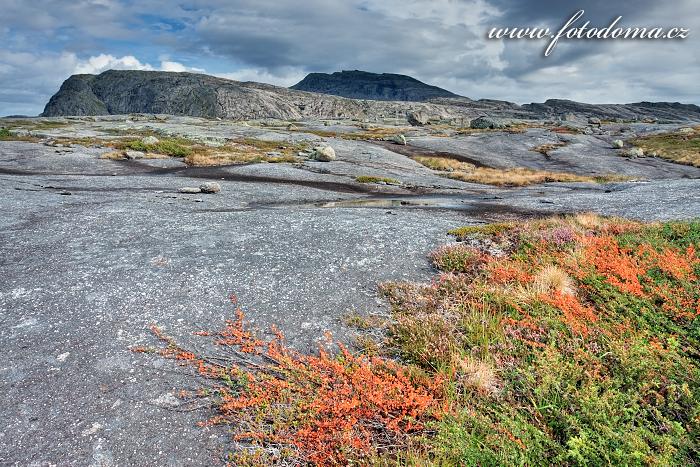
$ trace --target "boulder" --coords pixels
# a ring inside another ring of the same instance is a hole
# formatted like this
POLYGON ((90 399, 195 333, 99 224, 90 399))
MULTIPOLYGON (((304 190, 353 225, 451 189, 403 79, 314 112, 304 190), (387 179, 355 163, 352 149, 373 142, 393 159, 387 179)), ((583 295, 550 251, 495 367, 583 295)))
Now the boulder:
POLYGON ((124 152, 124 156, 128 159, 132 160, 136 159, 140 159, 144 157, 145 153, 140 151, 128 150, 124 152))
POLYGON ((294 131, 298 130, 298 127, 295 125, 290 123, 287 127, 287 130, 290 131, 294 131))
POLYGON ((588 124, 591 125, 600 126, 601 124, 601 120, 598 118, 594 117, 590 117, 589 119, 588 117, 588 124))
POLYGON ((390 140, 396 144, 401 145, 407 145, 406 137, 402 134, 396 134, 391 137, 390 140))
POLYGON ((685 128, 681 128, 677 131, 681 134, 691 134, 695 133, 695 130, 693 128, 687 127, 683 127, 685 128))
POLYGON ((141 142, 145 145, 153 145, 159 143, 159 139, 154 136, 147 136, 143 138, 142 137, 141 142))
POLYGON ((475 119, 470 122, 470 128, 475 129, 494 129, 503 128, 506 126, 502 123, 494 119, 482 116, 475 119))
POLYGON ((334 149, 330 146, 316 146, 310 155, 310 158, 317 161, 326 162, 336 160, 336 155, 334 149))
POLYGON ((624 143, 622 140, 618 139, 616 141, 615 139, 612 143, 613 148, 620 149, 624 147, 624 143))
POLYGON ((178 189, 178 193, 187 194, 197 194, 202 192, 201 188, 195 187, 182 187, 178 189))
POLYGON ((406 117, 410 125, 415 126, 423 126, 428 124, 429 120, 428 115, 422 112, 416 111, 412 111, 407 113, 406 117))
POLYGON ((625 153, 625 156, 632 158, 640 157, 644 157, 644 152, 641 148, 637 147, 636 147, 628 149, 625 153))
POLYGON ((207 193, 211 194, 220 192, 221 190, 221 186, 216 182, 205 182, 200 185, 199 188, 202 193, 207 193))

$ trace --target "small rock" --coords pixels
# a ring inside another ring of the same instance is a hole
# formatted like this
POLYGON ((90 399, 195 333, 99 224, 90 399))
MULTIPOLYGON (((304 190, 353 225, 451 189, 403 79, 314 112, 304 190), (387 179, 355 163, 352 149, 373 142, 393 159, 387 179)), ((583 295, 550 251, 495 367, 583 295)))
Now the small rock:
POLYGON ((598 118, 594 117, 590 117, 589 119, 588 117, 588 124, 593 125, 600 126, 601 124, 601 120, 598 118))
POLYGON ((128 150, 124 152, 124 154, 126 158, 131 160, 143 158, 146 154, 140 151, 128 150))
POLYGON ((298 128, 297 126, 293 124, 289 124, 287 127, 287 130, 290 131, 294 131, 298 130, 298 128))
POLYGON ((199 188, 202 193, 211 193, 209 194, 217 193, 221 191, 221 186, 216 182, 206 182, 202 184, 201 184, 199 188))
POLYGON ((327 162, 331 161, 336 160, 336 155, 334 149, 330 146, 318 146, 313 149, 313 151, 310 155, 311 159, 323 162, 327 162))
POLYGON ((691 134, 695 132, 696 131, 692 128, 688 127, 683 127, 685 128, 680 128, 678 131, 678 133, 683 134, 691 134))
POLYGON ((305 158, 310 156, 311 154, 311 153, 303 151, 299 151, 297 154, 298 158, 299 157, 305 158))
POLYGON ((179 194, 180 193, 187 194, 197 194, 202 192, 201 188, 195 187, 182 187, 178 189, 179 194))
POLYGON ((617 149, 620 149, 624 147, 624 142, 621 140, 617 139, 612 142, 612 146, 617 149))
POLYGON ((159 143, 159 139, 153 136, 147 136, 143 138, 142 138, 141 142, 146 145, 151 145, 159 143))
POLYGON ((406 117, 410 125, 415 126, 423 126, 427 124, 429 120, 428 116, 425 113, 417 111, 412 111, 407 113, 406 117))
POLYGON ((636 147, 632 148, 631 148, 625 152, 626 156, 631 158, 642 157, 644 156, 644 152, 641 148, 636 147))
POLYGON ((271 151, 269 152, 265 152, 266 156, 273 157, 280 157, 284 155, 280 152, 276 151, 271 151))
POLYGON ((572 113, 566 113, 561 117, 562 121, 569 122, 577 122, 581 120, 576 114, 572 113))
POLYGON ((407 145, 406 137, 402 134, 398 134, 391 137, 390 140, 396 144, 401 145, 407 145))

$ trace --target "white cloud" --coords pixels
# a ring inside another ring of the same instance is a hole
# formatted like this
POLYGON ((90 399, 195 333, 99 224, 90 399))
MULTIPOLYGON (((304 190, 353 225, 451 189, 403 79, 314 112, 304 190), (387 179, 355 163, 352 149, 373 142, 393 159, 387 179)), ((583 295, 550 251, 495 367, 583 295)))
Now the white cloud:
POLYGON ((74 70, 75 74, 98 74, 104 71, 111 69, 149 70, 155 69, 148 63, 142 63, 135 57, 131 55, 120 57, 116 57, 112 55, 100 54, 100 55, 89 57, 87 60, 79 61, 74 70))
POLYGON ((202 68, 188 67, 178 62, 166 60, 162 60, 159 68, 161 71, 176 72, 197 72, 202 73, 206 71, 202 68))
POLYGON ((274 74, 259 68, 247 68, 227 73, 218 73, 216 76, 237 81, 252 81, 271 84, 278 86, 288 87, 295 84, 303 79, 307 74, 302 68, 288 68, 281 70, 277 70, 274 74))

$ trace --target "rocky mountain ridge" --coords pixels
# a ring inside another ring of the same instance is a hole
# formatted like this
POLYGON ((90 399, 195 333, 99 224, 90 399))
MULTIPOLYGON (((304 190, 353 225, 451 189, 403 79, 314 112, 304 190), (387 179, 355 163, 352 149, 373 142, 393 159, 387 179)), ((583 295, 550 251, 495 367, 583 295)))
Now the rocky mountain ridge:
POLYGON ((321 73, 310 73, 302 81, 291 87, 291 89, 318 93, 335 95, 348 98, 390 101, 413 101, 420 102, 438 98, 449 98, 460 97, 455 94, 444 89, 424 83, 414 78, 405 75, 384 73, 378 74, 355 70, 336 72, 331 74, 321 73))
MULTIPOLYGON (((656 119, 666 121, 700 121, 700 107, 692 104, 643 102, 630 104, 595 105, 555 99, 539 103, 520 105, 508 102, 488 99, 475 100, 451 94, 433 97, 425 101, 353 99, 328 94, 291 89, 256 82, 240 82, 202 74, 152 71, 108 70, 98 75, 80 74, 69 77, 47 104, 42 116, 75 116, 141 113, 155 113, 238 120, 242 119, 275 118, 285 120, 316 118, 347 118, 365 120, 374 120, 421 115, 420 121, 462 121, 482 116, 510 119, 556 119, 571 120, 588 118, 633 120, 656 119)), ((401 94, 397 89, 391 92, 402 97, 414 95, 412 87, 401 94)))

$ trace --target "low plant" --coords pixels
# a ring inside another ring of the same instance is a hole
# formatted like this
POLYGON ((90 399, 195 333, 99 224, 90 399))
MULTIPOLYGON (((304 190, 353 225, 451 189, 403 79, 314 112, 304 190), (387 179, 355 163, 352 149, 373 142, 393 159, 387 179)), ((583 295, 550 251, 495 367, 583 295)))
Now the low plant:
POLYGON ((637 137, 628 141, 630 145, 641 148, 645 154, 654 154, 662 158, 670 160, 674 162, 700 167, 700 127, 697 127, 682 131, 637 137))
POLYGON ((562 172, 555 172, 523 168, 510 168, 500 169, 484 167, 478 167, 473 164, 449 158, 439 157, 415 156, 414 160, 431 169, 439 172, 441 176, 472 183, 517 187, 550 182, 587 182, 604 183, 626 180, 628 178, 615 175, 585 176, 562 172))
POLYGON ((376 184, 381 183, 391 185, 399 185, 402 183, 395 179, 386 177, 366 176, 358 176, 354 179, 360 183, 372 183, 376 184))
POLYGON ((340 345, 333 353, 328 344, 315 355, 289 350, 279 332, 264 340, 247 329, 241 309, 222 331, 204 333, 219 349, 215 358, 187 350, 154 326, 162 346, 133 348, 139 352, 154 352, 195 369, 203 384, 200 393, 182 396, 209 399, 216 414, 201 424, 230 426, 240 448, 227 459, 235 464, 400 465, 696 465, 700 451, 700 221, 649 224, 587 214, 456 231, 467 241, 472 234, 477 241, 441 246, 430 257, 440 272, 428 283, 398 282, 382 284, 381 291, 392 307, 390 320, 368 324, 363 317, 349 318, 348 324, 385 328, 386 340, 380 348, 373 344, 361 346, 373 356, 351 352, 340 345), (477 246, 485 239, 512 246, 497 257, 477 246))

